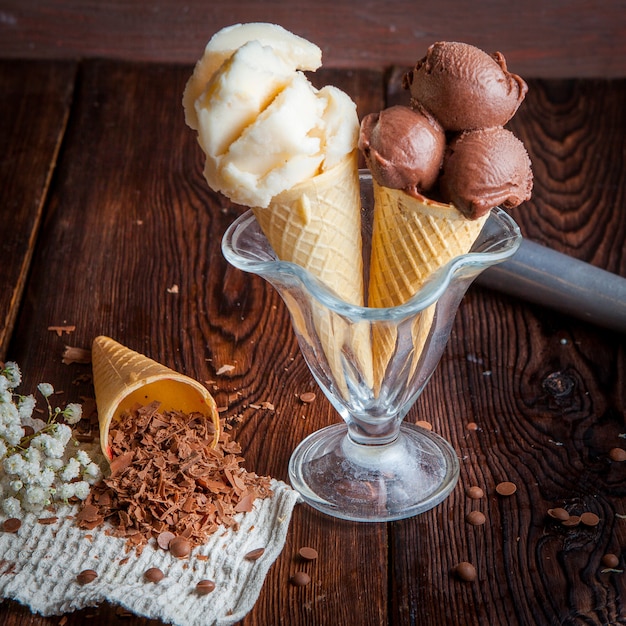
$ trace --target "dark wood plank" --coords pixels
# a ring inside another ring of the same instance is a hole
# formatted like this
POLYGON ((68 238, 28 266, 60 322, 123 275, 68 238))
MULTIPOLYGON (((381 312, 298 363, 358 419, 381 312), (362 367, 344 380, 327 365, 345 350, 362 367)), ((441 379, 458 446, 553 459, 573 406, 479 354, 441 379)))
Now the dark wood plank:
MULTIPOLYGON (((601 557, 608 552, 624 555, 626 548, 625 500, 626 466, 608 460, 611 447, 624 447, 626 403, 626 338, 484 290, 472 288, 460 307, 452 336, 440 365, 409 419, 429 419, 451 442, 461 457, 461 481, 449 500, 429 514, 394 524, 392 539, 392 624, 438 623, 475 625, 554 624, 623 624, 625 615, 626 580, 622 574, 602 573, 601 557), (547 509, 558 506, 576 513, 592 511, 601 518, 598 527, 563 528, 548 518, 547 509), (465 559, 476 564, 479 580, 470 584, 457 581, 450 573, 456 563, 465 559), (495 495, 495 484, 508 479, 518 484, 518 492, 508 500, 495 495), (464 520, 467 513, 475 508, 487 514, 487 525, 474 528, 464 520), (465 490, 474 483, 485 489, 486 497, 476 502, 466 497, 465 490), (480 427, 476 432, 467 428, 472 421, 480 427)), ((528 99, 510 126, 526 142, 533 161, 536 181, 533 199, 512 212, 529 237, 626 277, 626 213, 622 209, 626 185, 623 174, 624 109, 626 101, 625 82, 532 82, 528 99)))
POLYGON ((0 161, 0 203, 2 214, 0 226, 0 286, 0 360, 3 359, 18 311, 44 207, 46 195, 68 118, 74 84, 75 64, 66 62, 0 61, 0 136, 2 140, 3 157, 0 161))
MULTIPOLYGON (((45 380, 64 392, 69 402, 94 393, 80 375, 89 372, 88 366, 59 364, 64 344, 88 347, 96 334, 108 334, 132 348, 208 384, 242 445, 247 468, 285 480, 290 452, 304 436, 326 424, 338 421, 319 391, 314 404, 304 406, 296 396, 316 387, 296 345, 286 310, 275 291, 262 280, 230 267, 220 253, 221 234, 240 211, 209 191, 202 175, 203 159, 193 134, 184 124, 180 97, 190 69, 184 67, 92 62, 84 64, 62 156, 57 171, 28 289, 8 354, 23 367, 25 389, 45 380), (46 329, 51 325, 76 325, 76 331, 60 337, 46 329), (226 363, 236 367, 229 375, 217 376, 216 371, 226 363), (271 402, 275 410, 256 410, 249 405, 271 402)), ((387 527, 337 523, 302 506, 296 511, 288 545, 271 571, 259 601, 245 621, 249 624, 290 623, 322 623, 332 614, 345 623, 386 623, 387 584, 387 527), (289 584, 296 550, 304 544, 317 546, 321 556, 315 567, 313 585, 301 590, 289 584), (355 587, 369 600, 356 606, 351 600, 355 587), (375 576, 361 567, 362 562, 376 564, 375 576)), ((365 108, 382 106, 382 74, 326 73, 324 79, 350 91, 365 108)), ((113 609, 105 608, 90 623, 107 624, 113 609)), ((93 609, 71 617, 74 622, 94 613, 93 609)))
POLYGON ((470 3, 459 0, 445 0, 417 5, 410 0, 360 3, 349 0, 297 0, 287 3, 278 0, 207 4, 204 0, 191 0, 182 5, 174 0, 162 1, 156 5, 145 2, 88 3, 81 0, 55 0, 42 3, 35 0, 4 0, 0 25, 0 57, 61 58, 103 57, 193 64, 212 34, 221 28, 239 22, 272 21, 315 42, 323 49, 326 65, 334 67, 361 68, 413 63, 423 55, 428 45, 439 40, 467 41, 489 51, 503 50, 513 70, 530 77, 626 77, 625 11, 622 0, 604 0, 592 3, 585 0, 528 0, 522 4, 479 0, 470 3))

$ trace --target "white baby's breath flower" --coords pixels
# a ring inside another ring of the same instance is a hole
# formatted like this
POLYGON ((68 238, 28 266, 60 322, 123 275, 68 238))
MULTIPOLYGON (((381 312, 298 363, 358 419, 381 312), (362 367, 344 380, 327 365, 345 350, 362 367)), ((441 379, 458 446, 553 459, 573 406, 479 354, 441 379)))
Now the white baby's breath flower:
POLYGON ((75 496, 81 500, 85 500, 88 496, 90 492, 90 485, 85 481, 81 481, 79 482, 73 483, 75 491, 75 496))
POLYGON ((56 458, 62 458, 64 454, 65 450, 64 444, 54 437, 46 433, 39 433, 31 440, 31 447, 35 447, 41 450, 47 457, 56 458))
POLYGON ((84 467, 88 466, 91 463, 91 459, 86 451, 82 449, 81 449, 76 452, 75 457, 78 462, 84 467))
POLYGON ((5 455, 6 455, 8 450, 7 446, 2 438, 0 438, 0 460, 2 460, 5 455))
POLYGON ((39 465, 43 459, 41 451, 37 448, 29 447, 22 455, 25 460, 29 463, 35 465, 39 465))
POLYGON ((4 470, 7 474, 11 474, 19 476, 23 471, 26 465, 26 463, 23 458, 20 454, 15 453, 3 459, 3 466, 4 470))
POLYGON ((9 486, 11 490, 15 493, 19 492, 22 488, 23 487, 23 483, 21 480, 18 479, 10 481, 9 486))
POLYGON ((6 442, 10 446, 16 446, 19 444, 25 433, 23 428, 18 424, 11 424, 0 427, 0 435, 6 442))
POLYGON ((57 477, 55 473, 52 469, 48 468, 43 468, 39 473, 37 479, 37 483, 44 488, 49 489, 53 486, 55 482, 57 477))
POLYGON ((59 476, 61 480, 65 482, 69 482, 80 475, 80 469, 81 467, 78 461, 74 458, 70 458, 68 462, 61 472, 59 476))
POLYGON ((20 517, 21 507, 20 501, 16 497, 11 496, 4 499, 2 503, 2 509, 4 513, 7 517, 20 517))
POLYGON ((42 464, 45 469, 49 469, 53 471, 53 472, 57 472, 63 468, 64 463, 62 458, 55 458, 45 457, 42 464))
POLYGON ((37 387, 39 391, 46 399, 54 393, 54 389, 52 385, 49 383, 40 383, 37 387))
POLYGON ((92 462, 85 467, 83 474, 84 479, 92 486, 102 478, 102 473, 100 467, 96 463, 92 462))
MULTIPOLYGON (((12 389, 11 388, 10 386, 10 382, 4 375, 0 375, 0 392, 4 394, 6 394, 8 390, 12 389)), ((10 397, 10 391, 9 393, 9 399, 10 397)), ((5 397, 7 396, 2 396, 5 397)), ((7 401, 9 400, 4 400, 7 401)))
POLYGON ((66 424, 73 425, 79 422, 82 416, 82 405, 75 403, 68 403, 68 404, 62 413, 64 417, 66 424))
POLYGON ((4 369, 2 373, 9 382, 11 387, 15 388, 20 385, 21 381, 21 374, 18 364, 9 360, 5 365, 4 369))
POLYGON ((24 493, 24 498, 22 502, 37 506, 45 506, 49 498, 49 494, 47 490, 38 485, 30 485, 25 488, 24 493))
POLYGON ((51 436, 61 443, 64 447, 70 440, 72 435, 72 430, 68 425, 64 424, 55 423, 50 430, 51 436))
POLYGON ((35 398, 31 395, 27 396, 21 396, 18 403, 18 410, 20 419, 23 421, 27 420, 32 417, 33 412, 36 404, 35 398))
POLYGON ((20 417, 19 412, 17 408, 12 401, 7 402, 0 402, 0 425, 20 424, 20 417))
POLYGON ((75 483, 60 483, 56 488, 54 496, 56 500, 62 501, 66 501, 75 496, 75 483))

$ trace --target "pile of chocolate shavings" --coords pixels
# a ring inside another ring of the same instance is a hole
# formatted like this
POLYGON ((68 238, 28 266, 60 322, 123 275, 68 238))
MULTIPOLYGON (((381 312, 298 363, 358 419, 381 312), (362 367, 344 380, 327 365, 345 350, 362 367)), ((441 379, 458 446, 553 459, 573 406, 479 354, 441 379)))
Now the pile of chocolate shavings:
POLYGON ((111 427, 109 440, 112 450, 111 474, 93 487, 76 518, 80 527, 89 530, 99 526, 106 520, 113 525, 110 534, 128 539, 128 547, 142 548, 150 539, 166 531, 185 538, 193 545, 200 545, 221 526, 238 528, 234 517, 237 513, 252 511, 254 500, 271 496, 270 477, 260 477, 240 466, 243 461, 240 446, 222 429, 216 449, 210 447, 214 439, 214 424, 200 413, 187 414, 175 411, 159 412, 160 404, 156 402, 146 406, 136 406, 111 427))

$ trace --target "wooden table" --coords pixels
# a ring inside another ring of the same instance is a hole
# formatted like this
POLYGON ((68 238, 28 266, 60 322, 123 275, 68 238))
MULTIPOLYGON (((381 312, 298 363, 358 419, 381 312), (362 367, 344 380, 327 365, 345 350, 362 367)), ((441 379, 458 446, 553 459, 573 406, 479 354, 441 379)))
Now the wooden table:
MULTIPOLYGON (((67 402, 93 397, 89 365, 61 363, 65 345, 88 348, 94 336, 105 334, 175 369, 209 384, 243 448, 247 468, 286 480, 288 458, 295 445, 316 428, 339 421, 314 382, 300 354, 283 302, 266 282, 228 266, 220 251, 221 234, 241 211, 207 189, 202 173, 203 159, 193 134, 184 124, 180 97, 192 66, 88 60, 84 62, 2 60, 0 70, 0 359, 16 360, 23 369, 25 393, 41 381, 51 382, 67 402), (297 398, 304 391, 317 391, 315 403, 304 405, 297 398), (250 408, 267 400, 275 410, 250 408), (218 377, 217 372, 226 363, 235 369, 218 377), (71 328, 60 335, 49 327, 71 328)), ((455 447, 461 462, 460 482, 449 498, 433 510, 411 519, 387 524, 357 524, 330 519, 301 504, 296 508, 285 549, 270 571, 255 608, 242 622, 248 626, 277 624, 396 625, 479 625, 626 624, 626 573, 604 572, 601 557, 608 552, 620 555, 620 569, 626 565, 626 463, 610 462, 607 452, 615 446, 626 448, 626 342, 624 336, 474 285, 461 304, 447 349, 433 378, 406 419, 427 421, 455 447), (321 556, 311 568, 312 584, 300 589, 287 583, 302 545, 316 546, 321 556), (601 518, 597 527, 564 528, 546 516, 549 508, 562 506, 574 513, 592 511, 601 518), (478 581, 464 584, 450 574, 454 564, 465 559, 477 565, 478 581), (494 486, 505 479, 517 483, 517 493, 506 500, 495 495, 494 486), (464 521, 470 509, 483 510, 488 523, 477 528, 464 521), (487 495, 477 502, 466 498, 465 490, 476 483, 487 495)), ((511 126, 528 146, 535 173, 534 198, 512 213, 527 237, 626 277, 626 80, 531 80, 529 96, 511 126)), ((335 83, 355 98, 361 116, 399 98, 394 73, 363 69, 320 71, 317 83, 335 83)), ((115 607, 105 606, 68 615, 66 624, 147 624, 149 620, 119 615, 115 607)), ((57 624, 60 618, 32 617, 28 609, 6 600, 0 604, 0 621, 9 626, 57 624)))

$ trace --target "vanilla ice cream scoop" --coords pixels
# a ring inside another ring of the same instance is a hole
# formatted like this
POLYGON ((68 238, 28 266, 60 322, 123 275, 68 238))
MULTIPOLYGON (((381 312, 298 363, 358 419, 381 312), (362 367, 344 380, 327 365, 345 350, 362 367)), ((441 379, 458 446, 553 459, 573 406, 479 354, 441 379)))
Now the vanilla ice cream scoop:
POLYGON ((321 55, 317 46, 273 24, 247 24, 229 28, 216 34, 209 43, 187 86, 183 99, 187 123, 198 131, 198 140, 206 156, 204 174, 209 186, 238 204, 258 208, 266 208, 275 196, 337 165, 354 150, 358 139, 359 125, 355 104, 345 93, 332 86, 317 90, 301 71, 319 67, 321 55))

